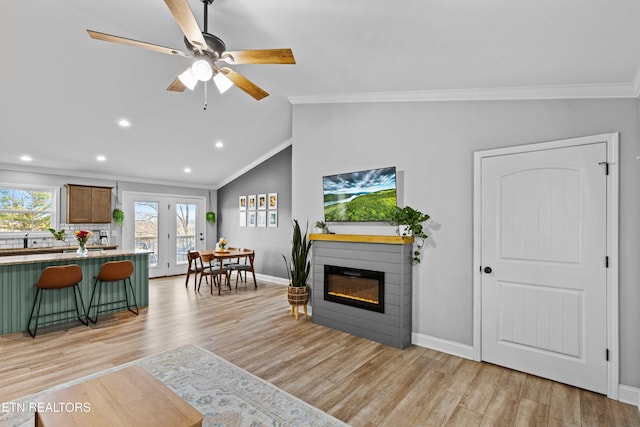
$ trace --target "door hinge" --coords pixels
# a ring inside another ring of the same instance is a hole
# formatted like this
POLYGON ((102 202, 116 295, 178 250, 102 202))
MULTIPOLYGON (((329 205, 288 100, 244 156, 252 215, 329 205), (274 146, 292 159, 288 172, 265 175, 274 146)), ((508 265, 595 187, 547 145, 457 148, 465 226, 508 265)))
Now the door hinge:
POLYGON ((599 162, 599 165, 605 165, 605 175, 609 176, 609 163, 605 161, 606 162, 599 162))
POLYGON ((605 356, 606 354, 606 361, 609 361, 609 349, 606 349, 605 356))
POLYGON ((605 268, 609 268, 609 257, 607 256, 605 256, 605 268))

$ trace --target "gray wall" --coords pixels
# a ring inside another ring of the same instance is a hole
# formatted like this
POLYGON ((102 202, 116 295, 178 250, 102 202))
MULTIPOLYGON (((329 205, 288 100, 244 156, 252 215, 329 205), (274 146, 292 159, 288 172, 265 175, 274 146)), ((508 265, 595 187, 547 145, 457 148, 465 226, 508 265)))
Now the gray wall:
MULTIPOLYGON (((292 216, 313 222, 323 217, 321 176, 382 166, 396 166, 399 172, 399 204, 413 206, 430 214, 432 218, 427 231, 429 235, 421 264, 413 270, 413 332, 468 345, 473 345, 473 227, 473 151, 620 131, 620 381, 626 385, 640 387, 640 342, 637 331, 640 320, 640 280, 638 212, 639 186, 637 159, 639 111, 637 99, 620 100, 478 101, 293 105, 292 216)), ((395 228, 388 225, 331 225, 331 230, 339 233, 394 234, 395 228)))
POLYGON ((255 265, 256 273, 282 278, 286 278, 287 274, 282 255, 290 252, 290 244, 292 231, 291 224, 291 172, 292 168, 291 159, 292 151, 290 146, 283 150, 228 184, 218 189, 218 235, 227 239, 231 247, 245 247, 256 250, 255 265), (238 200, 238 196, 278 192, 278 228, 264 227, 239 227, 239 217, 238 200))

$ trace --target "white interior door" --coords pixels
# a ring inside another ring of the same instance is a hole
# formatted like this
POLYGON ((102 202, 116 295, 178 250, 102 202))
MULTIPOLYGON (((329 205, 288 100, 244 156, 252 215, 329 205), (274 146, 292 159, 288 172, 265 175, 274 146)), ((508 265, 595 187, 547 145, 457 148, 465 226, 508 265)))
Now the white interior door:
POLYGON ((204 198, 197 198, 140 193, 133 193, 125 192, 123 196, 123 208, 126 217, 135 219, 131 221, 125 221, 123 227, 123 247, 130 248, 145 249, 150 251, 149 268, 149 277, 156 277, 181 274, 186 273, 187 263, 187 250, 204 249, 205 238, 204 231, 205 212, 204 205, 204 198))
POLYGON ((606 142, 485 157, 481 161, 481 329, 482 360, 602 393, 607 393, 607 180, 604 163, 608 160, 606 142))

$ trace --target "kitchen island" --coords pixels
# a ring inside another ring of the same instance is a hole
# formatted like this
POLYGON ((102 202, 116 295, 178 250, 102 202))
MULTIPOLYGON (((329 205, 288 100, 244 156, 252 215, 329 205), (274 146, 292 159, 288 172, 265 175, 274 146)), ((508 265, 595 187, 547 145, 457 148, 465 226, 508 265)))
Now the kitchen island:
MULTIPOLYGON (((80 257, 74 253, 64 253, 8 256, 0 257, 0 335, 26 330, 36 292, 35 284, 44 268, 51 266, 77 264, 82 268, 83 277, 80 288, 85 309, 87 309, 93 288, 94 278, 98 273, 103 263, 108 261, 131 260, 134 265, 134 272, 131 278, 133 288, 135 292, 138 307, 148 307, 149 292, 148 259, 149 252, 145 250, 106 250, 104 251, 90 251, 86 256, 80 257)), ((72 288, 48 293, 42 303, 41 313, 74 309, 72 289, 72 288)), ((122 299, 122 286, 103 287, 101 302, 110 302, 122 299)), ((51 320, 60 320, 69 315, 52 316, 51 320)))

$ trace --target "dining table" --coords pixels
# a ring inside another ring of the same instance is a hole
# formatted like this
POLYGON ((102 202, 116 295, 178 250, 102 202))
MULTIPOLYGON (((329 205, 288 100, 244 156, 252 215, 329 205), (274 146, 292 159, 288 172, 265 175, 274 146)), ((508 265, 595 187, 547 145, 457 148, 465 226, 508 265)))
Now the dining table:
MULTIPOLYGON (((253 265, 253 250, 250 253, 242 249, 232 248, 222 250, 214 250, 204 251, 200 253, 206 253, 213 255, 213 261, 218 260, 220 266, 223 266, 225 260, 233 259, 237 259, 249 256, 251 262, 253 265)), ((223 268, 219 268, 218 275, 219 273, 218 288, 218 294, 221 294, 222 281, 224 273, 223 268)))

